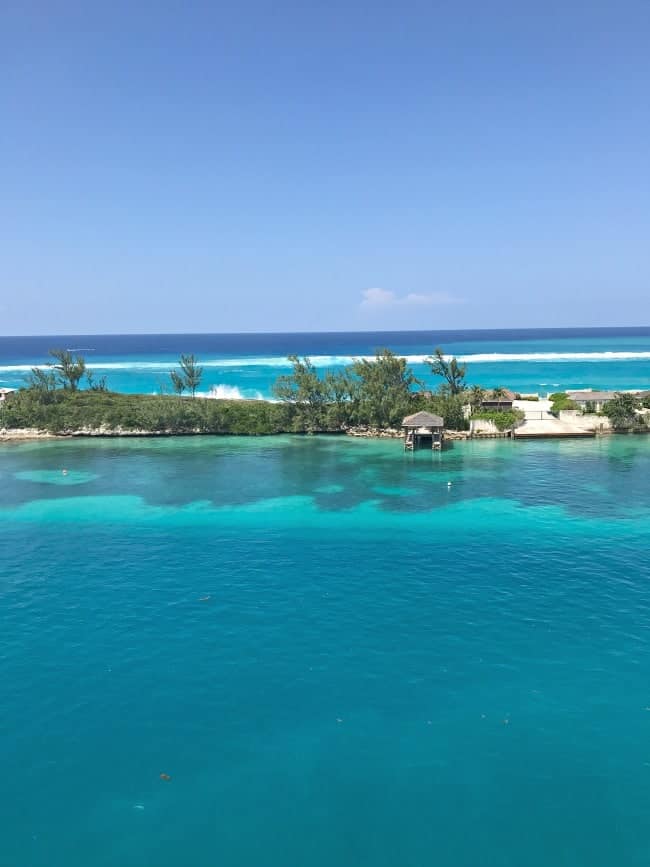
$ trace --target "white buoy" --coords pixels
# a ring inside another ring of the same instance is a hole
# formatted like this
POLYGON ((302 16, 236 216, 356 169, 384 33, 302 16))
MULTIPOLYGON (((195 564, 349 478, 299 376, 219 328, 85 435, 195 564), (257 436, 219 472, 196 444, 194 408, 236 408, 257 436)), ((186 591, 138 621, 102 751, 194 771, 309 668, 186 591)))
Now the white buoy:
POLYGON ((448 481, 447 484, 448 487, 451 487, 452 486, 452 482, 450 481, 448 481))

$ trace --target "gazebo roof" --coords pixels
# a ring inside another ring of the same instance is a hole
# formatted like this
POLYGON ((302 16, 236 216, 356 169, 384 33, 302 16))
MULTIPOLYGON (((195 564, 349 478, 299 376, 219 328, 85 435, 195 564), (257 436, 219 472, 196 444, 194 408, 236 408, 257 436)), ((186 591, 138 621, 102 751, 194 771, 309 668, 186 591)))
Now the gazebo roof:
POLYGON ((444 419, 441 417, 425 411, 421 411, 405 417, 402 423, 402 427, 429 427, 440 428, 444 427, 444 419))

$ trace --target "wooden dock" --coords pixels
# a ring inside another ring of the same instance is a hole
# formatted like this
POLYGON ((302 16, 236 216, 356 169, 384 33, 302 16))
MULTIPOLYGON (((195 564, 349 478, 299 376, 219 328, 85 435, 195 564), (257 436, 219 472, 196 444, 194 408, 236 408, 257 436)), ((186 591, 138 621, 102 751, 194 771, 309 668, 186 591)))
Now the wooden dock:
POLYGON ((444 432, 444 419, 439 416, 423 411, 407 416, 403 421, 402 426, 404 433, 404 450, 413 451, 418 448, 424 443, 430 443, 432 450, 437 450, 442 448, 444 432))

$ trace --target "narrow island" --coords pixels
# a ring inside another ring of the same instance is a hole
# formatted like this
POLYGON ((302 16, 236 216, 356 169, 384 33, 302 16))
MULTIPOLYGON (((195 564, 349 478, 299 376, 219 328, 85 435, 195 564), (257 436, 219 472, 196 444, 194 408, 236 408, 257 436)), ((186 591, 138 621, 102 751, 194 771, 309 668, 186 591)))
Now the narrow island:
POLYGON ((442 381, 433 392, 413 374, 405 359, 386 348, 378 349, 372 359, 359 359, 340 370, 319 373, 308 357, 289 356, 292 372, 278 377, 273 388, 274 400, 229 400, 198 394, 204 371, 193 354, 184 355, 170 372, 169 393, 129 394, 110 391, 105 378, 96 380, 84 357, 58 348, 50 352, 51 360, 45 366, 32 368, 24 387, 0 393, 0 438, 15 439, 58 436, 152 436, 309 434, 320 433, 372 437, 404 437, 405 449, 417 447, 419 429, 436 449, 447 439, 499 436, 522 438, 561 436, 592 436, 614 432, 637 433, 650 432, 650 390, 631 392, 580 391, 556 393, 546 397, 519 394, 501 386, 489 389, 467 383, 467 367, 437 347, 427 361, 433 375, 442 381))

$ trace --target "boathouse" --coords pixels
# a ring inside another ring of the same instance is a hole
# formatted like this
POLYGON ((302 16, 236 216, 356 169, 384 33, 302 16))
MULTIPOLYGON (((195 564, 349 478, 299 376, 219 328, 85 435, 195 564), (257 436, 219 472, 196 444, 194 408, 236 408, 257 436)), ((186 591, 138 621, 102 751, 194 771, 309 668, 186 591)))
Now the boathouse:
POLYGON ((444 425, 444 418, 425 411, 421 411, 403 418, 402 426, 404 433, 404 449, 412 451, 424 444, 430 445, 433 450, 442 448, 444 425))

